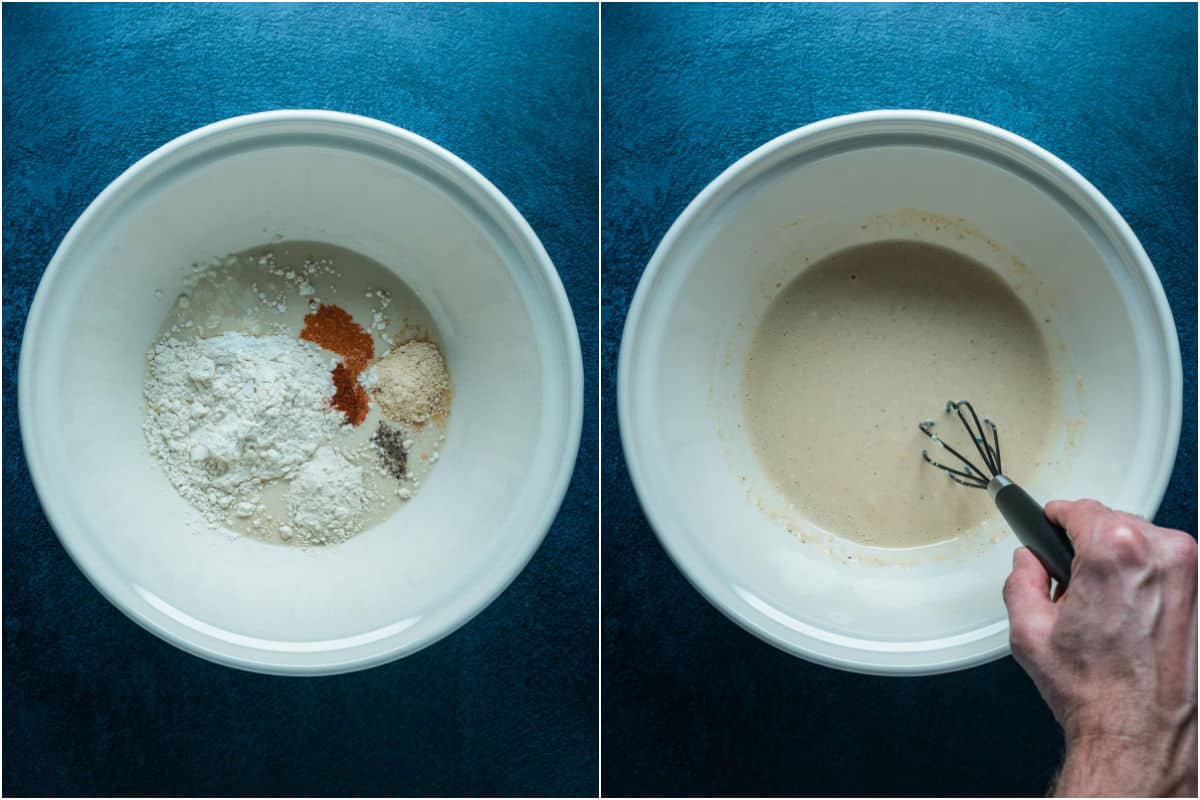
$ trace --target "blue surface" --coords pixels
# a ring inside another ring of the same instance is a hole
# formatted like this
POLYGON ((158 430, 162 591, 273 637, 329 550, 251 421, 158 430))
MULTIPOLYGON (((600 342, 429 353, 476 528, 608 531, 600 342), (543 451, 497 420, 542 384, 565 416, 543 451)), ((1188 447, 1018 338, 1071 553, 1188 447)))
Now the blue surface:
POLYGON ((41 6, 8 4, 3 7, 4 619, 4 794, 586 795, 595 792, 597 771, 596 496, 597 8, 593 5, 547 6, 41 6), (184 654, 138 628, 102 598, 68 559, 42 514, 23 460, 14 398, 18 348, 28 308, 43 269, 68 228, 91 200, 136 159, 179 134, 232 115, 284 107, 328 108, 373 116, 425 135, 475 166, 512 200, 542 239, 566 286, 580 330, 586 377, 583 441, 570 492, 549 536, 526 570, 494 604, 459 632, 408 659, 361 673, 322 679, 285 679, 241 673, 184 654))
POLYGON ((1128 220, 1158 269, 1178 324, 1185 378, 1183 437, 1173 478, 1157 522, 1196 531, 1196 6, 802 5, 606 5, 603 9, 603 368, 603 789, 605 794, 1036 795, 1044 791, 1059 758, 1060 735, 1033 688, 1011 658, 954 675, 923 679, 881 679, 835 672, 787 656, 742 631, 706 603, 666 558, 641 512, 624 468, 614 411, 617 353, 626 311, 644 267, 668 227, 696 194, 734 160, 779 134, 821 118, 873 108, 925 108, 971 116, 1014 131, 1062 157, 1098 187, 1128 220))

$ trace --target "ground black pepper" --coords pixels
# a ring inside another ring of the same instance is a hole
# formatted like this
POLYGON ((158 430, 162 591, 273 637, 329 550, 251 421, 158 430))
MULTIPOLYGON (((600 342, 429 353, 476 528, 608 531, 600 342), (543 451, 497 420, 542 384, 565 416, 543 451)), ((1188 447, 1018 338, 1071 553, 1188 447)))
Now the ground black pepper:
POLYGON ((384 468, 398 480, 402 480, 406 477, 407 459, 407 452, 403 444, 404 435, 402 430, 380 423, 371 440, 380 456, 384 468))

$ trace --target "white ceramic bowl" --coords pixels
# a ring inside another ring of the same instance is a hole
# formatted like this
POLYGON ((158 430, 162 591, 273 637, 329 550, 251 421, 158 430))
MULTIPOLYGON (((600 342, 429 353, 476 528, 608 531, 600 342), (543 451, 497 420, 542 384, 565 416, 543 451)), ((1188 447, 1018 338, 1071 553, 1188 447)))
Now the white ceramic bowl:
POLYGON ((555 268, 532 230, 507 199, 468 164, 419 136, 372 119, 325 111, 277 111, 229 119, 181 136, 141 160, 105 189, 70 229, 41 281, 26 327, 19 371, 19 407, 26 458, 44 510, 67 551, 96 587, 134 621, 181 648, 211 660, 251 670, 284 674, 321 674, 364 668, 412 653, 455 630, 488 605, 519 573, 541 542, 562 501, 576 457, 582 418, 582 363, 573 316, 555 268), (441 459, 415 498, 396 515, 343 545, 307 551, 189 529, 189 510, 147 450, 142 433, 144 356, 192 263, 264 243, 274 236, 344 245, 392 268, 423 299, 439 331, 457 389, 441 459))
POLYGON ((1177 449, 1181 418, 1181 367, 1174 321, 1152 266, 1131 230, 1101 194, 1062 161, 1018 136, 974 120, 922 111, 877 111, 824 120, 774 139, 728 168, 689 205, 664 238, 645 271, 626 321, 619 364, 618 406, 625 457, 646 515, 671 557, 698 590, 736 623, 782 649, 825 665, 876 674, 920 674, 954 670, 997 658, 1008 652, 1007 621, 1000 590, 1016 543, 999 519, 957 541, 911 550, 867 548, 830 535, 804 543, 784 526, 805 526, 767 479, 739 425, 742 413, 739 393, 746 348, 777 287, 825 254, 863 242, 892 238, 923 239, 962 251, 995 270, 1037 311, 1053 317, 1052 345, 1063 368, 1058 393, 1067 419, 1054 450, 1062 465, 1020 479, 1036 497, 1097 497, 1114 506, 1151 517, 1162 500, 1177 449))

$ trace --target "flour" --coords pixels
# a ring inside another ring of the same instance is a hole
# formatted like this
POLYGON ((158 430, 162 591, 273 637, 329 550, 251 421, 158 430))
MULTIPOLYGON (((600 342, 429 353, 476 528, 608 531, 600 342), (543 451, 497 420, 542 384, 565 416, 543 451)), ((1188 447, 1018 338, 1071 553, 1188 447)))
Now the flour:
POLYGON ((160 340, 149 353, 145 392, 148 414, 143 428, 150 450, 162 463, 173 486, 211 522, 251 517, 261 511, 259 497, 263 483, 289 477, 341 428, 342 415, 330 408, 330 371, 337 357, 291 335, 256 336, 227 332, 215 337, 186 341, 170 336, 160 340))
POLYGON ((325 446, 317 450, 311 461, 301 467, 288 492, 287 505, 292 529, 283 535, 289 536, 294 532, 301 544, 324 544, 344 541, 358 531, 369 504, 368 494, 364 487, 362 468, 352 463, 329 447, 325 446))
MULTIPOLYGON (((371 403, 370 419, 358 427, 345 425, 345 415, 332 406, 336 388, 332 370, 340 356, 298 337, 308 315, 325 301, 343 308, 372 335, 377 353, 402 341, 431 338, 432 321, 418 298, 385 267, 351 251, 316 242, 281 242, 193 264, 146 358, 144 435, 149 449, 180 494, 212 528, 222 528, 262 540, 307 547, 337 544, 384 520, 415 494, 438 457, 445 423, 444 412, 429 426, 406 428, 399 444, 405 455, 404 471, 389 470, 371 436, 382 420, 378 403, 371 403)), ((167 295, 159 289, 153 296, 162 301, 167 295)))

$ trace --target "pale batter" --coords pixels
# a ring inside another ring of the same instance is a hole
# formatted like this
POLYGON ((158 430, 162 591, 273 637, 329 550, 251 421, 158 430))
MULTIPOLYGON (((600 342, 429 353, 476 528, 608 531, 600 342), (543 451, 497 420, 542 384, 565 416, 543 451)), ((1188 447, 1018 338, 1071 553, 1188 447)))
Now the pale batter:
POLYGON ((876 242, 838 252, 807 269, 773 300, 751 343, 745 375, 744 406, 752 443, 766 472, 799 513, 831 532, 866 544, 888 547, 919 546, 959 536, 996 511, 986 493, 958 486, 921 460, 921 449, 931 444, 916 428, 920 420, 934 417, 940 435, 967 455, 974 451, 956 418, 943 414, 947 399, 967 399, 999 425, 1005 473, 1026 480, 1041 462, 1057 413, 1051 360, 1039 324, 1010 288, 986 267, 949 250, 921 242, 876 242))

